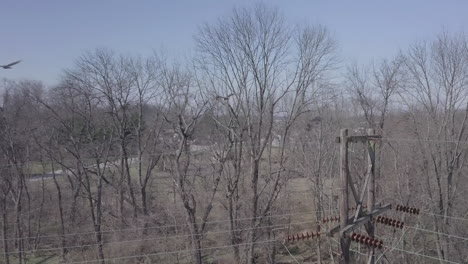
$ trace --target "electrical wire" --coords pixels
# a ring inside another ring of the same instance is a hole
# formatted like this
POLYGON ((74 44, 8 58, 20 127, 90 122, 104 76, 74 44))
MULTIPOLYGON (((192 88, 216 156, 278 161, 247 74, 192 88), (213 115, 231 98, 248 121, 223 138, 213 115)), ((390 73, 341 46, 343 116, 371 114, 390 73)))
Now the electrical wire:
POLYGON ((277 240, 262 240, 264 241, 259 241, 247 243, 243 243, 226 245, 214 247, 209 247, 197 249, 193 249, 179 250, 162 252, 145 254, 126 256, 117 257, 111 258, 98 259, 83 261, 79 261, 67 262, 68 264, 91 263, 99 262, 104 261, 104 262, 111 261, 119 260, 130 259, 141 257, 154 256, 165 255, 169 254, 182 253, 192 252, 206 250, 220 249, 229 248, 233 246, 245 246, 255 244, 266 244, 276 242, 280 242, 277 240))
POLYGON ((381 138, 378 140, 389 141, 399 141, 404 142, 402 141, 409 142, 423 142, 430 143, 428 142, 439 143, 456 143, 467 144, 468 142, 468 141, 464 141, 448 140, 429 139, 418 139, 400 138, 381 138))
POLYGON ((139 239, 127 240, 115 241, 111 241, 100 243, 87 244, 63 247, 49 248, 43 248, 31 250, 16 251, 12 251, 4 253, 5 252, 0 252, 0 255, 8 254, 29 253, 37 252, 42 251, 56 251, 66 249, 72 249, 90 247, 101 245, 120 244, 135 242, 148 241, 155 241, 164 240, 183 237, 189 237, 204 236, 218 234, 222 234, 231 232, 235 232, 253 230, 269 228, 276 228, 277 231, 285 228, 285 226, 292 225, 298 225, 308 223, 313 223, 316 221, 305 221, 301 222, 297 222, 264 226, 257 227, 251 228, 246 228, 231 230, 217 231, 213 231, 201 234, 189 234, 177 235, 161 237, 154 237, 139 239), (277 228, 275 227, 284 227, 284 228, 277 228))
MULTIPOLYGON (((119 155, 120 156, 105 156, 101 158, 99 157, 79 157, 80 162, 87 161, 91 161, 95 162, 99 158, 103 160, 98 164, 103 164, 104 162, 111 163, 117 162, 123 157, 119 155)), ((48 164, 50 159, 42 161, 29 161, 20 163, 10 164, 0 164, 0 168, 3 167, 24 167, 30 165, 37 165, 38 163, 42 164, 43 163, 48 164)), ((152 157, 163 156, 169 154, 173 155, 177 152, 175 151, 163 151, 158 153, 141 155, 140 157, 152 157)), ((68 158, 60 160, 61 164, 68 161, 75 162, 79 159, 73 158, 68 158)), ((190 150, 187 152, 194 153, 199 153, 207 150, 190 150)), ((139 158, 137 156, 127 156, 126 158, 130 160, 139 158)), ((246 148, 254 147, 256 146, 250 145, 242 145, 246 148)), ((57 167, 61 167, 60 163, 54 160, 54 163, 57 164, 57 167)), ((88 166, 92 167, 97 165, 93 163, 88 166)), ((46 173, 52 174, 52 171, 46 173)), ((293 149, 289 147, 285 149, 293 149)), ((215 149, 210 149, 211 151, 215 149)), ((129 162, 132 163, 132 161, 129 162)), ((62 170, 57 170, 60 171, 62 170)))
POLYGON ((448 263, 456 264, 460 264, 462 263, 446 260, 440 258, 427 255, 419 253, 412 251, 410 251, 395 247, 386 247, 389 248, 391 250, 395 250, 407 253, 407 254, 411 254, 416 255, 422 257, 429 258, 431 259, 440 261, 448 263))
POLYGON ((448 218, 451 219, 464 221, 468 221, 468 218, 455 216, 447 216, 439 214, 431 213, 426 211, 422 211, 419 213, 433 216, 448 218))
POLYGON ((287 247, 283 242, 282 244, 293 260, 298 264, 299 264, 298 260, 294 257, 287 247))
POLYGON ((430 233, 443 235, 449 237, 460 239, 467 241, 468 241, 468 237, 464 237, 450 234, 436 231, 427 229, 421 228, 414 226, 407 226, 407 228, 409 228, 421 231, 430 233))
MULTIPOLYGON (((155 229, 161 229, 175 227, 182 227, 190 225, 188 224, 176 224, 172 225, 156 226, 151 227, 133 228, 119 229, 107 230, 103 230, 100 232, 101 234, 112 233, 128 232, 133 231, 155 229)), ((334 212, 338 211, 334 209, 332 210, 320 210, 305 212, 274 215, 270 215, 253 217, 234 219, 237 221, 242 221, 263 218, 272 218, 292 216, 303 215, 315 213, 320 212, 334 212)), ((49 238, 69 236, 96 234, 96 231, 91 231, 87 232, 71 233, 64 234, 36 236, 28 237, 14 238, 0 239, 0 241, 10 241, 28 239, 49 238)), ((207 221, 206 224, 224 223, 230 221, 230 219, 218 219, 220 220, 207 221)))
MULTIPOLYGON (((416 256, 424 257, 448 263, 457 264, 461 264, 461 263, 448 260, 441 259, 437 257, 432 257, 434 256, 427 255, 412 251, 405 250, 401 248, 395 247, 400 243, 401 239, 401 237, 399 242, 394 246, 386 246, 384 245, 383 247, 391 251, 395 250, 403 252, 409 254, 418 255, 416 256)), ((349 250, 360 254, 364 254, 357 251, 351 249, 349 250)), ((331 239, 335 242, 339 244, 339 242, 334 239, 331 239)), ((412 228, 410 227, 406 226, 406 228, 412 228)), ((379 257, 376 262, 380 259, 379 257)), ((383 237, 375 236, 381 238, 383 237)))
MULTIPOLYGON (((443 140, 431 139, 420 139, 398 138, 381 138, 378 140, 389 141, 424 142, 448 143, 455 143, 468 144, 468 141, 443 140)), ((30 161, 26 162, 13 164, 0 164, 0 167, 13 167, 17 166, 22 167, 29 165, 37 165, 37 163, 43 163, 40 161, 30 161)), ((139 157, 150 157, 159 156, 167 154, 174 154, 176 151, 163 151, 163 152, 152 154, 145 154, 139 157)), ((114 161, 118 161, 123 156, 106 156, 102 163, 106 162, 110 163, 114 162, 108 159, 117 159, 114 161)), ((81 161, 96 161, 97 157, 84 157, 79 159, 81 161)), ((64 159, 59 162, 75 161, 78 159, 64 159)), ((254 146, 252 145, 243 145, 243 147, 249 148, 254 146)), ((200 152, 200 150, 192 150, 189 152, 200 152)), ((136 157, 127 157, 127 159, 138 158, 136 157)), ((291 148, 285 148, 288 149, 293 149, 291 148)), ((93 166, 97 164, 92 164, 93 166)), ((58 165, 58 162, 54 162, 57 163, 58 165)), ((47 172, 50 173, 52 172, 47 172)))

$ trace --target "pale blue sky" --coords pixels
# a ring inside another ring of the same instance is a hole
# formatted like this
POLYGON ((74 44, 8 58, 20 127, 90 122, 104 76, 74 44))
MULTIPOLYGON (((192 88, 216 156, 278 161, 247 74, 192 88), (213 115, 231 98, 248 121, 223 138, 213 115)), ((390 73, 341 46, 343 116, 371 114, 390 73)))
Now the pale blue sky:
MULTIPOLYGON (((199 25, 229 14, 234 6, 251 6, 255 1, 237 0, 160 1, 104 0, 35 0, 25 1, 3 0, 0 6, 0 65, 21 58, 23 63, 17 65, 11 70, 0 70, 0 78, 25 78, 42 80, 48 85, 55 85, 63 68, 71 67, 75 58, 85 51, 100 47, 108 47, 120 52, 147 55, 154 49, 159 50, 164 49, 172 56, 183 56, 191 51, 194 45, 193 38, 199 25)), ((415 41, 432 38, 444 29, 453 32, 465 32, 468 25, 468 1, 417 0, 379 1, 349 1, 275 0, 266 2, 279 8, 291 23, 319 23, 328 27, 338 41, 343 61, 353 61, 364 62, 394 55, 400 48, 404 48, 415 41)))

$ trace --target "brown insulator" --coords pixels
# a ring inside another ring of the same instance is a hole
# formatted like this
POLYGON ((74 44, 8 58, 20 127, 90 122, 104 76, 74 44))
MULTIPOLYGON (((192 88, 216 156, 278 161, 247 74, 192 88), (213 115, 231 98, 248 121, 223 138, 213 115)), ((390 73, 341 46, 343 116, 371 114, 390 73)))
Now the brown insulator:
POLYGON ((363 244, 366 238, 363 234, 360 238, 360 243, 363 244))
POLYGON ((364 241, 364 244, 369 245, 370 245, 371 238, 370 237, 366 237, 364 241))
POLYGON ((383 247, 383 241, 379 241, 378 246, 379 249, 382 249, 383 247))
POLYGON ((375 248, 378 247, 379 241, 377 240, 373 240, 372 246, 375 248))

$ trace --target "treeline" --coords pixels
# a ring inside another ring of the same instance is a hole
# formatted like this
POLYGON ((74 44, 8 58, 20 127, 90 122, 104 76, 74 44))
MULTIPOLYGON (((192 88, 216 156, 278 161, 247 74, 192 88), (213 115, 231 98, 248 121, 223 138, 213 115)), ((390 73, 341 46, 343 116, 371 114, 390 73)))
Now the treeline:
MULTIPOLYGON (((324 26, 293 26, 275 9, 261 4, 251 8, 235 9, 231 15, 211 24, 201 26, 195 38, 196 51, 193 57, 182 62, 171 61, 160 53, 145 57, 118 54, 107 48, 83 53, 70 68, 63 71, 58 85, 46 88, 38 81, 4 81, 0 117, 0 194, 3 258, 4 263, 25 263, 47 257, 53 263, 80 261, 144 263, 162 262, 171 263, 275 263, 285 252, 273 242, 288 231, 277 229, 295 221, 299 211, 315 211, 300 219, 310 221, 299 228, 309 228, 336 209, 337 150, 334 141, 340 128, 348 127, 352 129, 373 128, 383 137, 377 151, 377 199, 391 203, 410 204, 430 213, 417 219, 402 219, 437 232, 427 233, 408 232, 401 236, 385 230, 378 234, 403 241, 397 246, 408 251, 416 251, 445 260, 462 262, 467 260, 466 241, 456 241, 445 233, 468 236, 467 224, 452 217, 466 214, 466 169, 468 101, 468 47, 465 35, 442 33, 433 40, 416 44, 400 52, 398 56, 365 65, 345 65, 338 57, 336 40, 324 26), (298 182, 309 187, 307 194, 294 191, 298 182), (217 247, 227 249, 222 253, 204 249, 217 247), (304 203, 291 205, 297 199, 304 203)), ((327 262, 337 259, 338 244, 323 238, 310 243, 317 252, 304 251, 307 256, 327 262)), ((351 171, 357 181, 363 178, 366 169, 364 149, 357 147, 352 150, 351 171)), ((386 254, 393 263, 428 263, 423 259, 398 251, 392 251, 386 254)))

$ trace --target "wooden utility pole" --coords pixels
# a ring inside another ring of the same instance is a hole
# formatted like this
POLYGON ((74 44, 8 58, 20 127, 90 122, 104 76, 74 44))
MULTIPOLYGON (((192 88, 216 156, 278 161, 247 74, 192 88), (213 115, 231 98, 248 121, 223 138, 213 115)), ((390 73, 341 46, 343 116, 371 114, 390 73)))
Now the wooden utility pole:
MULTIPOLYGON (((367 129, 366 135, 348 136, 348 129, 341 129, 340 136, 337 140, 340 145, 340 163, 341 167, 340 172, 341 189, 340 206, 340 225, 333 228, 328 231, 329 236, 339 232, 340 236, 341 256, 341 263, 346 264, 350 263, 350 239, 349 234, 360 226, 365 225, 369 237, 374 238, 374 226, 372 222, 373 217, 382 213, 390 208, 389 204, 381 206, 375 206, 375 181, 374 177, 375 163, 375 155, 376 139, 381 137, 375 134, 374 129, 367 129), (348 148, 349 143, 358 143, 360 142, 364 143, 368 151, 368 168, 363 185, 358 188, 355 187, 351 176, 349 172, 348 155, 349 157, 348 148), (354 216, 349 217, 349 191, 350 189, 356 205, 356 211, 354 216), (367 194, 367 210, 363 211, 363 204, 366 192, 367 194)), ((374 264, 374 247, 369 247, 368 260, 368 264, 374 264)))
MULTIPOLYGON (((341 187, 340 205, 341 203, 340 212, 340 229, 344 229, 348 224, 349 198, 348 200, 348 183, 349 179, 348 172, 349 174, 348 163, 348 129, 341 129, 340 138, 340 152, 341 168, 340 173, 341 187)), ((349 253, 350 239, 344 233, 340 238, 341 251, 342 251, 341 259, 341 263, 349 263, 350 259, 349 253)))
MULTIPOLYGON (((376 144, 374 140, 367 139, 368 157, 368 171, 367 171, 369 178, 369 182, 367 188, 367 208, 369 212, 373 212, 375 201, 375 161, 375 152, 376 144)), ((372 219, 373 218, 371 215, 370 220, 367 224, 367 230, 369 237, 374 238, 374 227, 372 219)), ((375 255, 375 251, 373 247, 369 247, 368 264, 374 264, 375 260, 374 255, 375 255)), ((367 130, 367 136, 371 136, 375 134, 375 130, 371 128, 367 130)))

